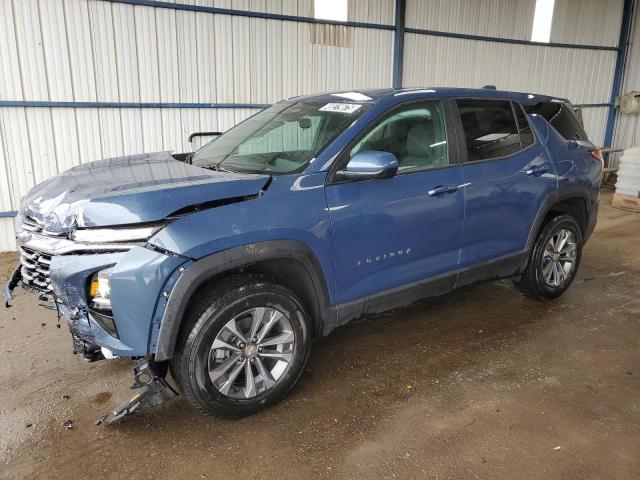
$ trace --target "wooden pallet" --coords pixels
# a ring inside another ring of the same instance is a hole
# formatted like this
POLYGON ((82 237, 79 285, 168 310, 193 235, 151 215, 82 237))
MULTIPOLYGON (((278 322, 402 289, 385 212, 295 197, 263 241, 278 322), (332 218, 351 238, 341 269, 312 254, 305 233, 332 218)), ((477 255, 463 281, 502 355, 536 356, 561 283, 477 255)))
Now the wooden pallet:
POLYGON ((612 207, 616 208, 637 213, 640 213, 640 198, 629 195, 624 195, 615 193, 612 200, 612 207))

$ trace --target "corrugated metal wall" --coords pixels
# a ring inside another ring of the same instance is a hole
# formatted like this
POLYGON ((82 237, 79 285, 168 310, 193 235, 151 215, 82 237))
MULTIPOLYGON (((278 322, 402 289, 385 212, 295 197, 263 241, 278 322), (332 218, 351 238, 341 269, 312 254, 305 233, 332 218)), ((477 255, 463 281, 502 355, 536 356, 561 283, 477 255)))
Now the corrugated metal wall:
MULTIPOLYGON (((640 4, 637 4, 632 27, 630 39, 630 48, 627 54, 627 61, 623 85, 622 92, 635 91, 640 91, 640 4)), ((618 112, 614 137, 613 145, 617 147, 626 149, 636 145, 640 145, 640 114, 631 115, 618 112)), ((614 166, 618 164, 620 155, 615 155, 613 163, 614 166)))
MULTIPOLYGON (((617 52, 613 50, 598 50, 513 44, 414 34, 407 34, 405 41, 405 54, 403 86, 429 85, 460 86, 495 84, 501 89, 543 93, 568 98, 575 104, 607 104, 610 98, 617 52)), ((407 0, 407 27, 471 35, 478 35, 526 41, 530 39, 536 0, 428 0, 407 0)), ((556 0, 550 42, 617 47, 623 6, 623 0, 556 0)), ((586 129, 594 143, 603 145, 608 106, 585 109, 583 113, 586 129)))
MULTIPOLYGON (((188 151, 186 139, 190 132, 201 130, 225 130, 257 110, 253 108, 199 108, 206 104, 242 104, 253 107, 300 94, 329 90, 392 86, 394 42, 395 0, 349 0, 349 21, 383 25, 388 29, 345 26, 352 40, 349 48, 310 43, 310 23, 164 8, 105 0, 0 0, 0 102, 110 102, 135 104, 126 108, 99 108, 65 104, 50 106, 0 106, 0 213, 0 250, 14 249, 12 221, 5 213, 17 210, 19 198, 35 184, 80 162, 145 151, 169 150, 188 151), (158 103, 165 104, 163 108, 149 108, 158 103)), ((576 103, 604 103, 609 102, 616 51, 519 45, 409 33, 405 35, 403 85, 478 86, 489 83, 505 89, 546 93, 569 97, 576 103)), ((535 0, 406 0, 406 27, 521 40, 529 40, 535 0)), ((551 41, 616 46, 623 0, 557 0, 551 41)), ((182 4, 307 17, 313 16, 313 0, 178 0, 182 4)), ((583 111, 587 129, 596 142, 602 142, 607 108, 593 108, 583 111)))
MULTIPOLYGON (((98 0, 0 0, 0 101, 110 102, 157 103, 239 103, 266 104, 304 93, 351 88, 355 86, 390 87, 393 46, 393 31, 346 27, 351 30, 352 48, 341 48, 309 43, 309 24, 294 22, 166 9, 98 0)), ((252 109, 159 108, 86 108, 0 107, 0 211, 17 211, 19 199, 36 184, 81 162, 139 152, 165 150, 189 151, 187 136, 194 131, 224 131, 258 110, 252 109)), ((198 5, 312 17, 312 0, 270 1, 181 1, 198 5)), ((350 1, 350 20, 393 24, 393 0, 350 1)), ((12 218, 0 218, 0 250, 14 249, 12 218)))

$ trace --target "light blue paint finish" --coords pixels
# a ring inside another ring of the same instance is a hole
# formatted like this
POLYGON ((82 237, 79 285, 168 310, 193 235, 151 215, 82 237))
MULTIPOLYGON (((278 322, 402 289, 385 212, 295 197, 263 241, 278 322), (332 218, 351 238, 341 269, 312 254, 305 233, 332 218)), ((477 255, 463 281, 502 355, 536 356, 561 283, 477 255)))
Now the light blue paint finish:
POLYGON ((77 224, 84 227, 122 225, 161 220, 185 207, 231 197, 257 194, 270 177, 263 175, 250 175, 226 173, 208 170, 175 160, 166 151, 152 154, 143 154, 98 161, 80 165, 49 179, 35 187, 25 196, 26 214, 42 223, 49 231, 62 233, 72 230, 77 224))
POLYGON ((61 311, 79 331, 84 339, 109 349, 118 355, 125 356, 135 356, 146 355, 149 351, 150 330, 156 305, 161 297, 162 287, 179 266, 189 260, 180 256, 170 256, 140 247, 135 247, 127 253, 76 255, 61 255, 53 257, 51 267, 51 282, 57 297, 61 302, 61 311), (114 338, 95 322, 88 311, 87 296, 89 282, 94 272, 116 265, 110 280, 114 318, 120 339, 114 338))
MULTIPOLYGON (((392 178, 326 185, 327 174, 340 153, 365 129, 391 108, 405 102, 461 97, 509 99, 526 104, 553 99, 545 96, 477 89, 389 90, 366 91, 373 106, 333 141, 302 173, 272 176, 216 172, 185 164, 158 154, 100 161, 78 167, 35 187, 26 197, 26 211, 49 226, 74 226, 78 215, 86 225, 107 225, 153 221, 185 207, 201 204, 201 210, 184 210, 148 242, 159 249, 136 247, 126 253, 55 256, 51 266, 51 281, 67 315, 83 338, 127 357, 153 353, 165 302, 163 292, 169 293, 180 274, 179 267, 234 247, 272 240, 294 240, 306 245, 321 267, 332 306, 450 272, 452 285, 458 270, 522 250, 538 209, 554 192, 585 195, 592 212, 597 198, 599 164, 583 149, 565 140, 539 116, 529 116, 540 143, 512 157, 397 175, 392 178), (91 273, 115 264, 112 280, 112 303, 120 340, 112 338, 87 316, 87 283, 91 273), (528 168, 548 164, 550 168, 542 175, 526 175, 528 168), (434 197, 428 191, 449 184, 458 188, 434 197), (215 200, 229 200, 220 206, 215 200)), ((324 95, 316 97, 300 97, 298 101, 338 101, 336 97, 324 95)), ((458 151, 455 135, 446 135, 451 147, 458 151)))
POLYGON ((459 268, 466 267, 523 250, 526 245, 529 234, 539 208, 543 201, 556 194, 557 180, 553 163, 542 144, 538 143, 520 153, 501 159, 471 162, 463 165, 462 172, 464 185, 465 205, 464 237, 459 268), (548 168, 545 173, 528 176, 527 171, 535 167, 548 168))
POLYGON ((152 334, 152 320, 159 302, 166 299, 162 295, 165 285, 180 266, 188 262, 187 258, 180 256, 170 256, 141 247, 134 247, 117 263, 110 278, 112 305, 115 323, 121 339, 127 339, 127 343, 136 351, 145 353, 149 351, 149 345, 152 334))
POLYGON ((443 185, 462 185, 461 167, 456 166, 398 175, 392 178, 339 184, 325 187, 330 211, 335 260, 336 302, 341 303, 425 278, 456 271, 462 237, 464 209, 464 196, 462 191, 430 197, 427 190, 443 185))
POLYGON ((153 237, 149 243, 194 259, 198 259, 233 247, 271 240, 297 240, 303 242, 311 250, 323 269, 327 286, 332 285, 333 271, 332 248, 330 237, 329 218, 324 191, 325 172, 303 175, 298 174, 275 176, 266 193, 259 198, 201 211, 174 221, 153 237))

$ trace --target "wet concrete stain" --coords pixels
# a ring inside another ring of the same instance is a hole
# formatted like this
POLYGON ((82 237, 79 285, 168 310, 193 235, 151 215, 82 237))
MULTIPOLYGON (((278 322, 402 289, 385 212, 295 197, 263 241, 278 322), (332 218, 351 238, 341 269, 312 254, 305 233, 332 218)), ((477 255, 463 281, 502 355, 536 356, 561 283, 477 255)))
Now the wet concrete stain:
POLYGON ((93 403, 97 405, 101 405, 106 403, 112 396, 113 395, 109 392, 101 392, 99 393, 93 397, 92 402, 93 403))
MULTIPOLYGON (((640 474, 640 308, 640 216, 609 208, 610 194, 603 195, 598 229, 586 247, 578 278, 566 295, 554 302, 537 302, 522 297, 506 281, 481 284, 345 327, 315 344, 306 373, 289 397, 276 407, 240 421, 222 421, 198 415, 181 396, 151 411, 139 412, 121 424, 97 427, 94 420, 132 395, 129 362, 121 360, 88 364, 73 354, 66 329, 55 330, 55 314, 37 307, 35 298, 21 291, 12 309, 0 312, 0 478, 187 478, 444 478, 539 479, 558 478, 637 478, 640 474), (74 428, 67 431, 62 422, 73 418, 74 428)), ((17 256, 0 254, 0 276, 6 278, 17 256)))

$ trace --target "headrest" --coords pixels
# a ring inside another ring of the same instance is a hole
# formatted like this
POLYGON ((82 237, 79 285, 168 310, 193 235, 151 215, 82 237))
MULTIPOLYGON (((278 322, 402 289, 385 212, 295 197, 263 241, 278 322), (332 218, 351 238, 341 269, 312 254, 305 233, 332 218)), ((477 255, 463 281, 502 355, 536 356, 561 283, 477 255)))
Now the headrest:
POLYGON ((431 124, 422 122, 411 126, 408 132, 407 139, 407 154, 412 156, 423 157, 429 154, 430 147, 433 142, 433 130, 431 124))

